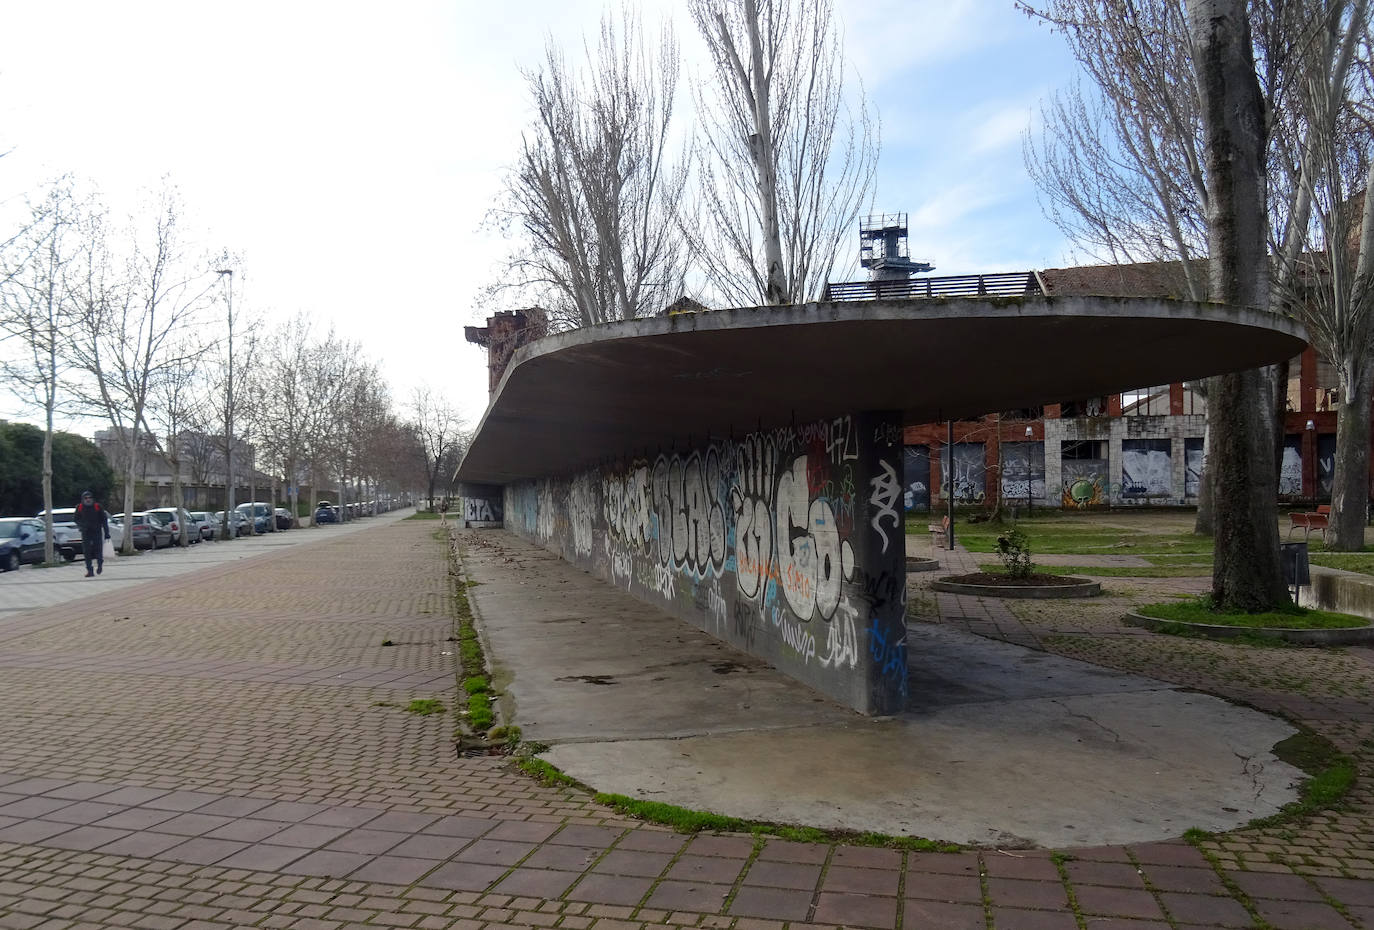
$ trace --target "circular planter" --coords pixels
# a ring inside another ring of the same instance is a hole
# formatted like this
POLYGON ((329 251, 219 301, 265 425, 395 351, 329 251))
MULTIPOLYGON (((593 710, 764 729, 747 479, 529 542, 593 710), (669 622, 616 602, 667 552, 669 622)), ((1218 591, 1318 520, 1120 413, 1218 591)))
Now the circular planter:
POLYGON ((937 559, 918 557, 912 557, 908 556, 905 561, 907 573, 924 572, 938 570, 941 565, 937 559))
POLYGON ((1127 624, 1157 632, 1174 632, 1185 631, 1210 638, 1225 639, 1247 636, 1256 636, 1304 645, 1338 646, 1374 643, 1374 623, 1360 627, 1329 629, 1303 629, 1250 627, 1186 622, 1160 619, 1129 611, 1123 618, 1127 624))
POLYGON ((1023 584, 1015 585, 988 583, 978 583, 958 580, 969 576, 949 576, 930 583, 933 590, 949 593, 1027 599, 1059 599, 1091 597, 1100 594, 1102 585, 1098 582, 1072 576, 1058 576, 1065 579, 1063 583, 1043 584, 1023 584))

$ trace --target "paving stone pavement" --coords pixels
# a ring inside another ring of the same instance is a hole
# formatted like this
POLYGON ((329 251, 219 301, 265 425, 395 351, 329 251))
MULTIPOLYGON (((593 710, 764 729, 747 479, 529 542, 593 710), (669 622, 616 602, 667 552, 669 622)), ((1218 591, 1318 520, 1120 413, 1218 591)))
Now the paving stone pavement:
MULTIPOLYGON (((451 708, 457 680, 446 544, 435 522, 378 519, 374 528, 57 606, 0 614, 0 928, 140 927, 194 930, 248 926, 313 930, 378 926, 431 928, 560 927, 611 930, 664 926, 775 930, 818 927, 1115 930, 1211 927, 1374 928, 1374 891, 1368 797, 1361 788, 1352 807, 1269 830, 1240 831, 1197 847, 1181 842, 1052 852, 981 850, 942 854, 722 834, 683 835, 625 819, 572 789, 536 784, 499 757, 457 757, 450 714, 419 717, 403 709, 414 698, 438 698, 451 708)), ((1108 665, 1158 661, 1154 634, 1120 634, 1101 614, 1026 616, 995 602, 934 601, 933 622, 964 623, 987 635, 1073 653, 1101 650, 1108 665)), ((1305 719, 1319 716, 1346 746, 1369 736, 1368 656, 1343 653, 1311 671, 1339 675, 1347 695, 1285 690, 1252 671, 1209 683, 1261 697, 1305 719)), ((1211 665, 1204 653, 1165 670, 1202 679, 1211 665)))

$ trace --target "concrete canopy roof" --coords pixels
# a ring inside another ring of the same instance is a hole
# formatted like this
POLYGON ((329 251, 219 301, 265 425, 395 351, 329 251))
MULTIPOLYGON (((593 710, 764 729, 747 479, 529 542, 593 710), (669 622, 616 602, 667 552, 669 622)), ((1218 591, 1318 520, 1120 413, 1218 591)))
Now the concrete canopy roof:
POLYGON ((829 303, 705 312, 616 323, 549 336, 524 347, 513 356, 455 476, 462 482, 503 484, 518 479, 569 473, 613 457, 655 455, 660 449, 797 422, 866 410, 900 410, 906 423, 920 423, 1101 395, 1250 368, 1291 358, 1305 348, 1305 332, 1299 324, 1270 313, 1170 300, 1073 297, 1006 300, 888 301, 829 303))

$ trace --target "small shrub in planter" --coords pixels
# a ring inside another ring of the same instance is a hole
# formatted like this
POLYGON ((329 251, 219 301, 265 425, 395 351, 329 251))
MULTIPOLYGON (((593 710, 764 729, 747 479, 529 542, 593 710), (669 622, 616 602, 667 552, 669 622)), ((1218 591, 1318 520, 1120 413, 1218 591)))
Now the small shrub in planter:
POLYGON ((1025 578, 1033 574, 1035 567, 1031 560, 1031 550, 1029 538, 1014 525, 1010 530, 998 535, 996 542, 996 552, 1008 575, 1015 578, 1025 578))

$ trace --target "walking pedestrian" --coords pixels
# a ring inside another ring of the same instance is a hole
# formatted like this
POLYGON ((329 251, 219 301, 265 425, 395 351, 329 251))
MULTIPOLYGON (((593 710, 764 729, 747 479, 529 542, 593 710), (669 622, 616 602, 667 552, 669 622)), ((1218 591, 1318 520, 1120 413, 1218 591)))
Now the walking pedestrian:
POLYGON ((83 550, 86 567, 86 578, 103 572, 103 559, 104 541, 110 538, 107 514, 100 504, 95 501, 92 492, 88 490, 82 493, 80 502, 75 509, 75 521, 81 533, 83 550), (95 571, 92 570, 93 559, 95 563, 95 571))

